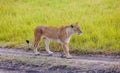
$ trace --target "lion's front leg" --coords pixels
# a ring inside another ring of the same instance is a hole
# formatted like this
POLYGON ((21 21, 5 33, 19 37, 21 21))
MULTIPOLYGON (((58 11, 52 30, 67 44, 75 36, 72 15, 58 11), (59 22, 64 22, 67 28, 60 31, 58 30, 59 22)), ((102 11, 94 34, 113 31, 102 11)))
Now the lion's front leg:
POLYGON ((72 58, 72 57, 69 52, 69 49, 68 44, 64 44, 62 45, 66 58, 72 58))

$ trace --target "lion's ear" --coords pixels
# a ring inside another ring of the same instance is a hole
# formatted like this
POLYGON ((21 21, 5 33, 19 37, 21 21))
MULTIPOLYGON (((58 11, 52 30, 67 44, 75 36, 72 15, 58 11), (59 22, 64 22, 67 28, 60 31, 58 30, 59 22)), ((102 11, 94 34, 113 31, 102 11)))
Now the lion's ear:
POLYGON ((73 28, 73 27, 72 23, 70 26, 73 28))
POLYGON ((74 23, 77 25, 78 25, 78 22, 74 23))

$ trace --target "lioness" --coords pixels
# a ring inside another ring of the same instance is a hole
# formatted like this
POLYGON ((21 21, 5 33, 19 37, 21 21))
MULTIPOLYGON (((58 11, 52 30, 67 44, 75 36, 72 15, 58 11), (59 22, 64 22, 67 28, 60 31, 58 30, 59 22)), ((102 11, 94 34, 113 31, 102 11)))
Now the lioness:
POLYGON ((60 43, 63 48, 65 55, 66 58, 71 58, 71 56, 69 52, 69 49, 68 44, 70 41, 71 36, 74 34, 76 34, 81 35, 82 33, 82 32, 79 27, 78 24, 79 23, 74 23, 76 24, 72 24, 68 26, 63 26, 59 28, 52 27, 38 26, 35 28, 34 33, 35 40, 34 41, 34 51, 35 55, 38 55, 39 53, 37 49, 38 44, 41 39, 43 39, 45 42, 46 49, 45 47, 46 51, 50 54, 52 54, 54 53, 50 51, 49 47, 49 43, 52 41, 54 41, 60 43))

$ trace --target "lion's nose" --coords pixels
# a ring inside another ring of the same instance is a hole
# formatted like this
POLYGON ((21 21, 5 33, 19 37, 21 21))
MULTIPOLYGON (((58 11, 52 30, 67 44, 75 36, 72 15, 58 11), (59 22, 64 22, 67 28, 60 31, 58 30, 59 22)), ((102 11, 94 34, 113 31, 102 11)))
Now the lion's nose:
POLYGON ((79 32, 82 33, 82 32, 83 31, 79 32))
POLYGON ((80 31, 80 35, 82 33, 81 29, 80 31))

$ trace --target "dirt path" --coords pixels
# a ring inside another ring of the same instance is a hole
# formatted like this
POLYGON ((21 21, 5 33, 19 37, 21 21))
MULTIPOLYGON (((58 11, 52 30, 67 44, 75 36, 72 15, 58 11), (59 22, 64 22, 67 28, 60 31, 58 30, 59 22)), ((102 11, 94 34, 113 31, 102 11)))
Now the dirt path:
POLYGON ((60 53, 55 52, 53 56, 48 56, 48 55, 45 51, 44 53, 43 51, 41 56, 34 56, 33 52, 31 51, 27 51, 27 52, 23 50, 8 49, 4 48, 0 48, 0 73, 7 73, 7 71, 11 72, 12 73, 43 73, 109 73, 120 73, 120 56, 106 56, 100 55, 90 56, 92 55, 86 56, 88 55, 80 56, 75 56, 75 54, 73 59, 68 59, 62 58, 60 57, 60 53))
MULTIPOLYGON (((120 56, 111 56, 97 55, 81 55, 83 56, 79 55, 80 56, 73 55, 73 59, 86 60, 99 62, 103 61, 104 62, 120 62, 120 56)), ((25 55, 28 56, 26 55, 30 56, 34 56, 34 53, 31 51, 20 50, 14 49, 0 48, 0 54, 15 54, 19 55, 20 54, 25 55)), ((60 57, 61 55, 61 54, 57 52, 54 52, 53 56, 50 56, 51 57, 55 57, 62 58, 60 57)), ((41 55, 41 56, 45 56, 43 57, 49 56, 46 52, 43 52, 42 50, 41 55)), ((71 60, 72 60, 72 59, 71 58, 71 60)))

